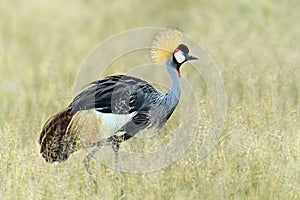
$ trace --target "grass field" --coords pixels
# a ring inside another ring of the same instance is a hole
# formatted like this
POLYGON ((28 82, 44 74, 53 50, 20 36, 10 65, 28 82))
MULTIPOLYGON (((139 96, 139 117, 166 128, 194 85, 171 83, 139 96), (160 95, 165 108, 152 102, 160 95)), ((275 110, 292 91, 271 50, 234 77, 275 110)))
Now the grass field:
MULTIPOLYGON (((114 171, 98 162, 92 161, 92 170, 97 172, 98 189, 93 185, 93 181, 84 170, 82 160, 87 153, 83 151, 75 153, 67 162, 52 165, 45 162, 39 153, 38 139, 41 126, 49 116, 65 106, 71 101, 73 93, 73 84, 82 62, 96 45, 110 36, 132 28, 151 26, 167 27, 172 26, 178 27, 200 43, 208 52, 220 70, 224 81, 227 98, 227 112, 225 126, 218 143, 205 159, 198 159, 198 145, 202 138, 197 138, 189 150, 176 162, 162 170, 145 174, 136 174, 124 173, 126 199, 300 199, 300 55, 299 2, 295 0, 275 1, 228 0, 224 1, 143 1, 133 0, 120 2, 112 1, 27 1, 9 1, 1 0, 0 5, 0 157, 0 199, 117 199, 119 195, 119 182, 115 180, 114 171)), ((209 112, 209 104, 203 96, 201 109, 204 114, 209 112)), ((182 75, 188 69, 182 69, 182 75)))

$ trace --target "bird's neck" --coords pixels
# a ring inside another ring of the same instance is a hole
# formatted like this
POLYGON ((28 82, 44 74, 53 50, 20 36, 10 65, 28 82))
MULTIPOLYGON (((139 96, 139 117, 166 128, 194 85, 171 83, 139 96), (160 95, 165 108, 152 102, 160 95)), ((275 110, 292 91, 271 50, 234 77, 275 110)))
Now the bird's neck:
POLYGON ((166 66, 172 82, 172 86, 171 87, 166 94, 166 97, 170 104, 174 106, 176 106, 179 100, 181 92, 181 82, 179 72, 177 71, 177 67, 173 60, 171 59, 170 59, 166 61, 166 66))

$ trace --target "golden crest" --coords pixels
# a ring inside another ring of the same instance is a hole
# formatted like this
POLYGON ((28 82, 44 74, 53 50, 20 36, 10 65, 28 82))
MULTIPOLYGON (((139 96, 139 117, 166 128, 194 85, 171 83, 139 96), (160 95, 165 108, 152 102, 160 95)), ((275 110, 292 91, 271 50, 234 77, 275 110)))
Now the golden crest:
POLYGON ((156 34, 151 44, 151 50, 150 54, 153 61, 160 63, 164 62, 169 58, 172 56, 173 52, 178 46, 178 45, 182 43, 183 35, 183 34, 180 30, 168 28, 169 29, 167 29, 156 34))

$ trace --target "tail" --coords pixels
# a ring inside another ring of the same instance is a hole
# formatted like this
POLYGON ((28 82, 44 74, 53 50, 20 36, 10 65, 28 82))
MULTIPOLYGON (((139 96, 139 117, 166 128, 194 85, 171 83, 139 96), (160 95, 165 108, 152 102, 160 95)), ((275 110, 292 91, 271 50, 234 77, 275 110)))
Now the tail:
POLYGON ((39 142, 41 148, 40 152, 45 160, 50 163, 57 162, 61 162, 67 159, 72 152, 76 151, 76 138, 72 138, 72 136, 67 133, 67 129, 73 117, 70 106, 49 118, 43 127, 40 135, 39 142))
POLYGON ((95 144, 99 139, 99 135, 100 131, 99 127, 101 124, 101 119, 98 119, 97 115, 94 111, 90 110, 86 110, 80 111, 73 115, 70 106, 49 118, 43 127, 40 135, 39 142, 41 148, 40 152, 45 160, 50 163, 57 162, 61 162, 65 160, 74 152, 83 147, 87 147, 91 144, 95 144))

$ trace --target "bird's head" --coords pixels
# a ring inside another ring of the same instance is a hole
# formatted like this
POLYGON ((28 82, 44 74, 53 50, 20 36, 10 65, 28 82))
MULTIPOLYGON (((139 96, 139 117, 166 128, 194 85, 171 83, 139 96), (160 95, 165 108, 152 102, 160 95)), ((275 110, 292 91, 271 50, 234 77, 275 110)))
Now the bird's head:
POLYGON ((173 60, 176 64, 178 68, 185 62, 191 60, 196 60, 199 58, 191 55, 189 55, 189 51, 188 47, 184 44, 181 44, 174 50, 173 55, 173 60))
POLYGON ((176 29, 167 29, 163 31, 162 31, 155 35, 151 45, 151 58, 156 62, 160 63, 164 63, 169 60, 173 61, 174 65, 175 66, 178 72, 179 77, 180 75, 180 70, 181 65, 187 61, 192 60, 197 60, 198 58, 189 54, 189 49, 186 45, 182 43, 183 39, 183 35, 182 32, 176 29))

